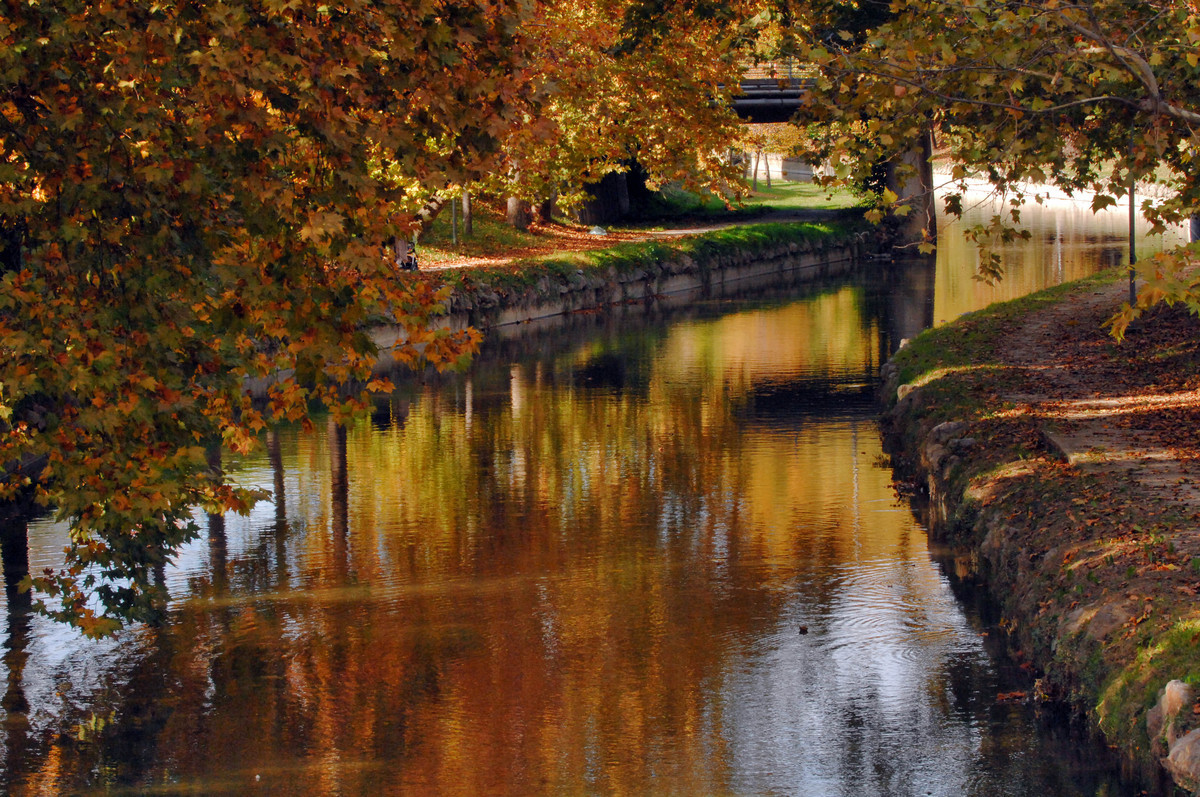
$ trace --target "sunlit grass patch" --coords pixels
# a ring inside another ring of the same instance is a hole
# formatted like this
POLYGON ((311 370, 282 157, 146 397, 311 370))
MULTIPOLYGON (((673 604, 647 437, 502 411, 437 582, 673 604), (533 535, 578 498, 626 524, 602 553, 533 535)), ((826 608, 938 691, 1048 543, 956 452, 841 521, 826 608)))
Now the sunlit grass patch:
POLYGON ((857 207, 863 203, 863 197, 849 189, 841 187, 833 188, 820 186, 810 182, 789 182, 775 181, 769 188, 760 181, 758 190, 753 192, 744 200, 747 205, 760 204, 772 209, 816 209, 825 210, 857 207))
POLYGON ((448 207, 443 209, 431 226, 418 240, 418 252, 422 265, 437 265, 466 257, 488 257, 539 244, 543 240, 533 233, 516 229, 507 222, 505 214, 497 204, 477 200, 472 206, 472 234, 466 237, 462 217, 458 214, 458 243, 453 242, 452 228, 454 219, 448 207))
MULTIPOLYGON (((1170 680, 1178 679, 1200 689, 1200 617, 1194 609, 1189 617, 1177 620, 1169 627, 1153 636, 1151 643, 1141 648, 1129 666, 1114 675, 1104 686, 1097 708, 1097 714, 1102 728, 1110 732, 1123 728, 1135 728, 1144 734, 1144 714, 1156 702, 1159 690, 1170 680)), ((1192 717, 1191 722, 1200 722, 1200 718, 1192 717)))
POLYGON ((558 253, 515 260, 503 266, 479 266, 463 272, 454 269, 441 274, 450 285, 487 285, 497 288, 521 288, 537 285, 542 279, 568 280, 579 272, 600 274, 625 273, 685 256, 700 260, 729 251, 754 254, 782 244, 839 240, 856 229, 856 223, 773 223, 736 226, 687 237, 620 243, 601 249, 558 253))

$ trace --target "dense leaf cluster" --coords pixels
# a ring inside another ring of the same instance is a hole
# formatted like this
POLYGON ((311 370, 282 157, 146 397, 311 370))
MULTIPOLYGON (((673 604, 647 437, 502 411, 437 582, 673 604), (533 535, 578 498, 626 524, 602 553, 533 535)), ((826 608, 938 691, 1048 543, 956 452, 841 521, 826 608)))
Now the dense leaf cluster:
POLYGON ((193 508, 244 509, 255 496, 228 484, 212 451, 245 449, 269 422, 304 418, 313 401, 345 413, 361 405, 362 390, 386 387, 370 380, 377 349, 365 330, 368 319, 386 318, 407 329, 407 339, 393 354, 399 361, 451 362, 472 347, 473 334, 430 333, 428 321, 442 299, 426 282, 399 279, 385 243, 412 231, 425 187, 476 178, 490 169, 502 138, 530 107, 525 41, 518 28, 526 9, 520 2, 350 2, 329 6, 273 0, 216 3, 64 2, 6 4, 0 12, 0 464, 0 501, 27 489, 73 524, 65 568, 40 574, 35 585, 55 599, 45 608, 95 634, 111 630, 119 618, 151 618, 161 597, 153 573, 180 543, 196 533, 193 508), (248 386, 265 388, 266 400, 252 401, 248 386))

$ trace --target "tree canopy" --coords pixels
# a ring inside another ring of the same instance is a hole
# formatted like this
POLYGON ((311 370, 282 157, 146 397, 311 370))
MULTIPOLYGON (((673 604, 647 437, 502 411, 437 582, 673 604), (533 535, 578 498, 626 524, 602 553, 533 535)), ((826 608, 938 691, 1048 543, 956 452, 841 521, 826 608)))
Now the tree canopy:
MULTIPOLYGON (((964 177, 981 177, 1011 197, 1008 215, 973 233, 980 241, 1009 234, 1024 202, 1037 199, 1037 185, 1053 185, 1074 193, 1095 192, 1094 209, 1110 206, 1126 195, 1131 182, 1156 184, 1164 201, 1142 200, 1139 211, 1158 225, 1179 221, 1200 210, 1200 170, 1196 170, 1197 124, 1200 120, 1200 18, 1195 0, 1102 0, 1027 2, 988 0, 894 0, 887 10, 853 29, 837 27, 846 17, 845 4, 810 6, 806 22, 786 44, 789 53, 820 67, 820 80, 800 121, 819 122, 817 153, 836 160, 845 179, 865 179, 880 160, 899 157, 927 130, 936 131, 939 152, 954 169, 945 204, 952 213, 960 211, 964 177)), ((1138 305, 1117 318, 1117 331, 1143 307, 1162 299, 1186 301, 1199 311, 1198 286, 1177 275, 1194 255, 1185 249, 1146 265, 1148 281, 1138 305)))
POLYGON ((36 586, 54 599, 45 609, 93 634, 111 631, 122 618, 150 619, 161 599, 152 573, 194 530, 193 508, 245 509, 255 496, 228 484, 210 453, 221 446, 243 451, 270 421, 304 419, 313 401, 341 413, 355 411, 368 391, 388 387, 371 376, 377 352, 365 329, 371 320, 398 323, 409 337, 393 354, 402 362, 450 363, 474 346, 475 334, 430 331, 441 298, 426 281, 398 279, 383 244, 414 229, 424 193, 449 181, 477 179, 492 169, 501 141, 534 107, 524 3, 514 1, 343 2, 332 6, 252 0, 197 4, 151 4, 128 0, 6 4, 0 14, 0 434, 1 500, 31 488, 73 526, 65 567, 37 575, 36 586), (251 398, 251 379, 267 385, 264 402, 251 398))
MULTIPOLYGON (((477 333, 434 331, 443 296, 427 280, 398 276, 389 243, 418 231, 447 197, 474 183, 530 198, 580 199, 582 186, 636 160, 655 180, 681 179, 716 192, 737 190, 736 166, 722 157, 741 132, 729 103, 746 58, 786 55, 813 66, 819 75, 801 120, 810 155, 831 158, 845 180, 864 180, 884 161, 902 162, 917 139, 933 130, 959 185, 945 200, 957 212, 964 178, 981 176, 1011 195, 1010 212, 975 236, 1007 235, 1038 183, 1096 193, 1096 208, 1116 203, 1134 182, 1159 182, 1171 198, 1142 204, 1144 214, 1163 225, 1200 210, 1195 128, 1200 119, 1200 11, 1195 0, 999 2, 995 0, 826 1, 592 0, 388 0, 317 5, 278 0, 162 5, 126 0, 7 3, 0 18, 0 501, 29 489, 74 525, 65 565, 34 578, 49 612, 100 635, 127 618, 152 619, 162 598, 153 573, 195 531, 194 511, 245 509, 257 496, 227 483, 214 452, 247 449, 272 422, 305 420, 315 405, 344 418, 389 384, 373 375, 379 352, 368 332, 373 323, 397 324, 407 333, 392 355, 401 363, 451 364, 473 351, 477 333)), ((1200 284, 1180 275, 1195 253, 1187 249, 1149 263, 1143 298, 1114 322, 1116 330, 1155 300, 1184 301, 1200 312, 1200 284)))
POLYGON ((273 422, 304 421, 315 406, 345 418, 390 384, 373 373, 379 353, 368 329, 379 322, 404 327, 404 339, 390 355, 400 363, 446 365, 469 355, 479 340, 475 331, 450 333, 431 323, 445 297, 428 280, 398 276, 391 243, 415 234, 457 189, 479 183, 534 196, 580 197, 580 186, 636 159, 658 179, 681 179, 722 191, 733 174, 720 157, 738 130, 727 100, 737 81, 739 48, 749 41, 742 6, 598 0, 535 3, 524 0, 352 0, 326 5, 267 0, 162 5, 130 0, 6 3, 0 18, 0 501, 29 491, 73 525, 64 566, 34 575, 43 610, 99 636, 128 619, 154 619, 164 597, 154 573, 196 531, 194 512, 244 510, 259 496, 230 484, 219 466, 219 450, 246 451, 273 422))
POLYGON ((731 105, 753 38, 745 4, 708 4, 689 2, 646 3, 641 0, 569 0, 539 5, 526 29, 534 44, 536 72, 544 77, 545 101, 532 124, 513 129, 505 143, 503 165, 493 176, 493 187, 535 201, 556 195, 568 204, 582 201, 586 185, 636 162, 655 184, 675 180, 715 194, 733 194, 738 190, 737 171, 724 155, 742 126, 731 105))

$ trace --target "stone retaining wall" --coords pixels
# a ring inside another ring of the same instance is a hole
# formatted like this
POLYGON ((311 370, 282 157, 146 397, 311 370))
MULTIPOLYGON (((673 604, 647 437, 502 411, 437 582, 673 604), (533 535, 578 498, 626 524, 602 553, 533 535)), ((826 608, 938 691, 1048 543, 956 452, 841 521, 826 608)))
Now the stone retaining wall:
MULTIPOLYGON (((613 266, 602 273, 578 271, 566 277, 546 274, 525 289, 476 284, 455 291, 443 323, 456 330, 471 326, 492 332, 514 325, 568 316, 573 313, 690 294, 704 298, 719 297, 752 285, 766 288, 779 284, 800 284, 853 273, 874 245, 874 233, 863 232, 833 239, 781 243, 760 251, 722 251, 703 256, 678 253, 658 262, 621 271, 613 266)), ((402 337, 402 328, 382 325, 372 330, 372 337, 381 352, 389 349, 402 337)), ((390 367, 387 357, 380 357, 380 370, 390 367)))

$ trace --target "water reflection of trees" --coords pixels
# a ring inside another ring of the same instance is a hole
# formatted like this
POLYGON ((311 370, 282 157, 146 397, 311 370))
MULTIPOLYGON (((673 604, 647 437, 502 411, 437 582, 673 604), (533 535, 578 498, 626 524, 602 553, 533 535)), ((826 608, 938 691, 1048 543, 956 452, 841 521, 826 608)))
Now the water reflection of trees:
MULTIPOLYGON (((800 305, 675 325, 668 334, 609 338, 564 354, 476 372, 461 381, 407 391, 358 427, 273 432, 262 458, 238 465, 245 481, 274 488, 279 498, 250 517, 213 522, 221 542, 195 546, 173 582, 180 598, 169 626, 128 639, 130 654, 97 654, 106 676, 94 690, 67 689, 62 699, 111 719, 78 736, 89 717, 65 707, 23 758, 21 781, 29 791, 132 785, 236 793, 258 788, 286 793, 711 793, 736 790, 734 749, 746 745, 744 710, 730 701, 766 639, 795 631, 782 625, 803 616, 841 645, 860 639, 836 626, 862 616, 862 604, 844 608, 863 587, 831 575, 850 563, 885 559, 914 547, 906 514, 870 515, 871 504, 891 500, 887 475, 872 465, 879 443, 860 404, 840 405, 845 392, 872 379, 883 335, 856 289, 846 287, 800 305), (788 416, 755 401, 768 387, 780 395, 815 395, 824 408, 788 416)), ((899 579, 888 605, 913 623, 927 622, 921 607, 940 582, 929 569, 918 578, 899 579)), ((854 659, 852 648, 814 652, 814 683, 854 659)), ((908 688, 934 690, 938 667, 891 670, 908 688)), ((847 750, 833 751, 839 766, 851 771, 847 750)))
MULTIPOLYGON (((1045 205, 1032 204, 1022 209, 1022 226, 1032 234, 1032 239, 1002 246, 998 250, 1004 261, 1004 278, 993 286, 977 280, 979 253, 975 244, 964 239, 959 231, 964 227, 985 222, 995 213, 1002 212, 1003 201, 980 192, 960 223, 944 218, 939 222, 938 258, 935 322, 942 323, 995 302, 1016 298, 1048 286, 1088 276, 1100 270, 1127 263, 1129 218, 1125 209, 1114 207, 1093 215, 1089 198, 1076 201, 1060 199, 1048 201, 1045 205)), ((1186 240, 1182 228, 1168 230, 1164 235, 1149 235, 1150 225, 1141 219, 1137 228, 1139 258, 1186 240)))

